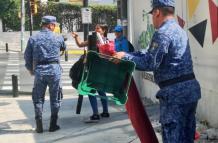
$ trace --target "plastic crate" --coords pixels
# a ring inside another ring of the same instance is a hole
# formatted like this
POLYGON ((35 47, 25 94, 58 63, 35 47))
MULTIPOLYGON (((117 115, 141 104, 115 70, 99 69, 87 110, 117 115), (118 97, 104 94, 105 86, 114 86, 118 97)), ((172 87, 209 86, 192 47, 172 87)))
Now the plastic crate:
POLYGON ((81 82, 80 82, 78 87, 78 91, 80 95, 91 95, 96 96, 96 91, 99 90, 104 91, 108 93, 112 93, 114 95, 111 97, 106 97, 110 100, 112 100, 116 102, 116 104, 125 104, 127 100, 127 95, 132 75, 133 72, 135 68, 135 64, 133 62, 125 60, 123 60, 115 59, 120 62, 116 64, 113 61, 115 58, 105 55, 100 54, 92 51, 89 51, 86 58, 86 63, 83 72, 83 76, 81 82))

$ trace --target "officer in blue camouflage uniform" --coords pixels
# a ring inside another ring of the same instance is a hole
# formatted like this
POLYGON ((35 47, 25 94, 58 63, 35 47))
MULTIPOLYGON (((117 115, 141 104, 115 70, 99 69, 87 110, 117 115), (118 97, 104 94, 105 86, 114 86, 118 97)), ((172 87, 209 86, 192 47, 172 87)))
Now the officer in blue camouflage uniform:
POLYGON ((193 65, 191 57, 190 50, 189 41, 186 32, 179 26, 174 18, 175 4, 174 0, 153 0, 152 5, 153 9, 149 12, 152 14, 153 23, 156 30, 152 38, 149 48, 146 53, 137 52, 131 53, 118 52, 114 57, 130 60, 136 63, 136 67, 140 70, 153 71, 154 75, 155 82, 159 85, 160 89, 155 96, 159 99, 160 105, 160 122, 162 126, 162 137, 164 143, 194 143, 194 139, 196 124, 195 116, 196 112, 197 103, 201 96, 200 86, 198 82, 195 78, 193 71, 193 65))
POLYGON ((62 69, 60 65, 60 51, 66 50, 66 45, 65 45, 63 37, 59 35, 54 34, 53 32, 55 28, 56 21, 56 17, 52 16, 44 16, 42 19, 42 30, 37 34, 30 37, 25 51, 24 57, 25 61, 25 65, 30 74, 35 76, 33 89, 32 94, 32 98, 35 110, 36 128, 36 132, 41 133, 43 132, 42 120, 43 102, 44 104, 45 92, 48 85, 49 89, 50 97, 51 115, 51 118, 49 130, 51 132, 58 130, 60 128, 57 124, 58 114, 60 108, 62 97, 61 77, 62 69))

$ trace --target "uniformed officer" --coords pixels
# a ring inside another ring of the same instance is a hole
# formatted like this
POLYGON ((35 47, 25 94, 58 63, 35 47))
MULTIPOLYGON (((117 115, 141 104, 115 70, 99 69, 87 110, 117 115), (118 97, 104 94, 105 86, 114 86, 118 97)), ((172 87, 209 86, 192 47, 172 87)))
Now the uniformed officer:
POLYGON ((51 117, 49 131, 52 132, 57 130, 60 128, 57 124, 58 113, 61 104, 62 96, 61 77, 62 69, 60 65, 60 51, 66 50, 66 45, 65 45, 63 37, 55 34, 53 32, 55 28, 56 21, 56 17, 52 16, 43 16, 42 19, 42 30, 37 34, 30 37, 24 54, 25 65, 30 74, 35 76, 33 89, 32 94, 32 98, 35 110, 36 128, 36 132, 41 133, 43 132, 42 120, 43 102, 44 104, 45 93, 47 86, 49 87, 50 99, 51 113, 51 117))
POLYGON ((160 122, 162 126, 162 137, 164 143, 194 143, 194 138, 196 125, 195 116, 197 104, 201 96, 200 86, 194 75, 193 68, 192 58, 191 58, 189 42, 186 32, 179 26, 174 18, 175 4, 174 0, 153 0, 152 5, 153 9, 149 12, 152 14, 153 23, 156 30, 152 38, 148 51, 144 53, 137 52, 128 54, 129 53, 120 52, 115 55, 115 57, 120 58, 124 58, 132 61, 136 63, 137 69, 149 71, 153 71, 154 75, 155 82, 159 85, 160 89, 156 95, 160 102, 160 122))

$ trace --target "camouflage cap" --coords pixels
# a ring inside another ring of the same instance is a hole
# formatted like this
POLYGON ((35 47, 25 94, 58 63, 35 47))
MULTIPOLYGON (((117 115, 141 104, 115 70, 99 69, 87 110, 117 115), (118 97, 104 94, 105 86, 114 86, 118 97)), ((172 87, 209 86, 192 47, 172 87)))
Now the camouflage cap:
POLYGON ((151 14, 154 9, 158 7, 175 7, 175 1, 173 0, 152 0, 151 2, 152 10, 148 13, 151 14))
POLYGON ((56 17, 48 15, 47 16, 43 16, 41 22, 44 24, 50 24, 51 23, 56 24, 56 17))

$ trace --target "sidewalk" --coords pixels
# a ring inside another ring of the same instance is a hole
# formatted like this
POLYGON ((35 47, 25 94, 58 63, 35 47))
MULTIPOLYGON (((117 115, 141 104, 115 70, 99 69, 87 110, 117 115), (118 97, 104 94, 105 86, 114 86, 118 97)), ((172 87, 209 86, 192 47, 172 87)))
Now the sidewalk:
MULTIPOLYGON (((31 96, 21 96, 17 98, 12 98, 12 96, 0 96, 0 142, 3 143, 131 143, 140 143, 140 142, 133 129, 125 111, 123 107, 117 106, 113 104, 109 109, 111 116, 109 119, 103 119, 98 123, 87 124, 82 121, 86 118, 92 113, 90 107, 88 98, 84 98, 81 114, 79 115, 75 114, 77 101, 77 95, 73 91, 72 96, 68 95, 64 97, 61 108, 58 122, 61 128, 59 131, 52 133, 48 132, 50 117, 50 106, 48 96, 46 96, 46 101, 44 105, 43 122, 44 130, 44 134, 38 134, 34 132, 35 124, 33 107, 32 103, 31 96)), ((99 112, 103 111, 99 103, 99 112)))

